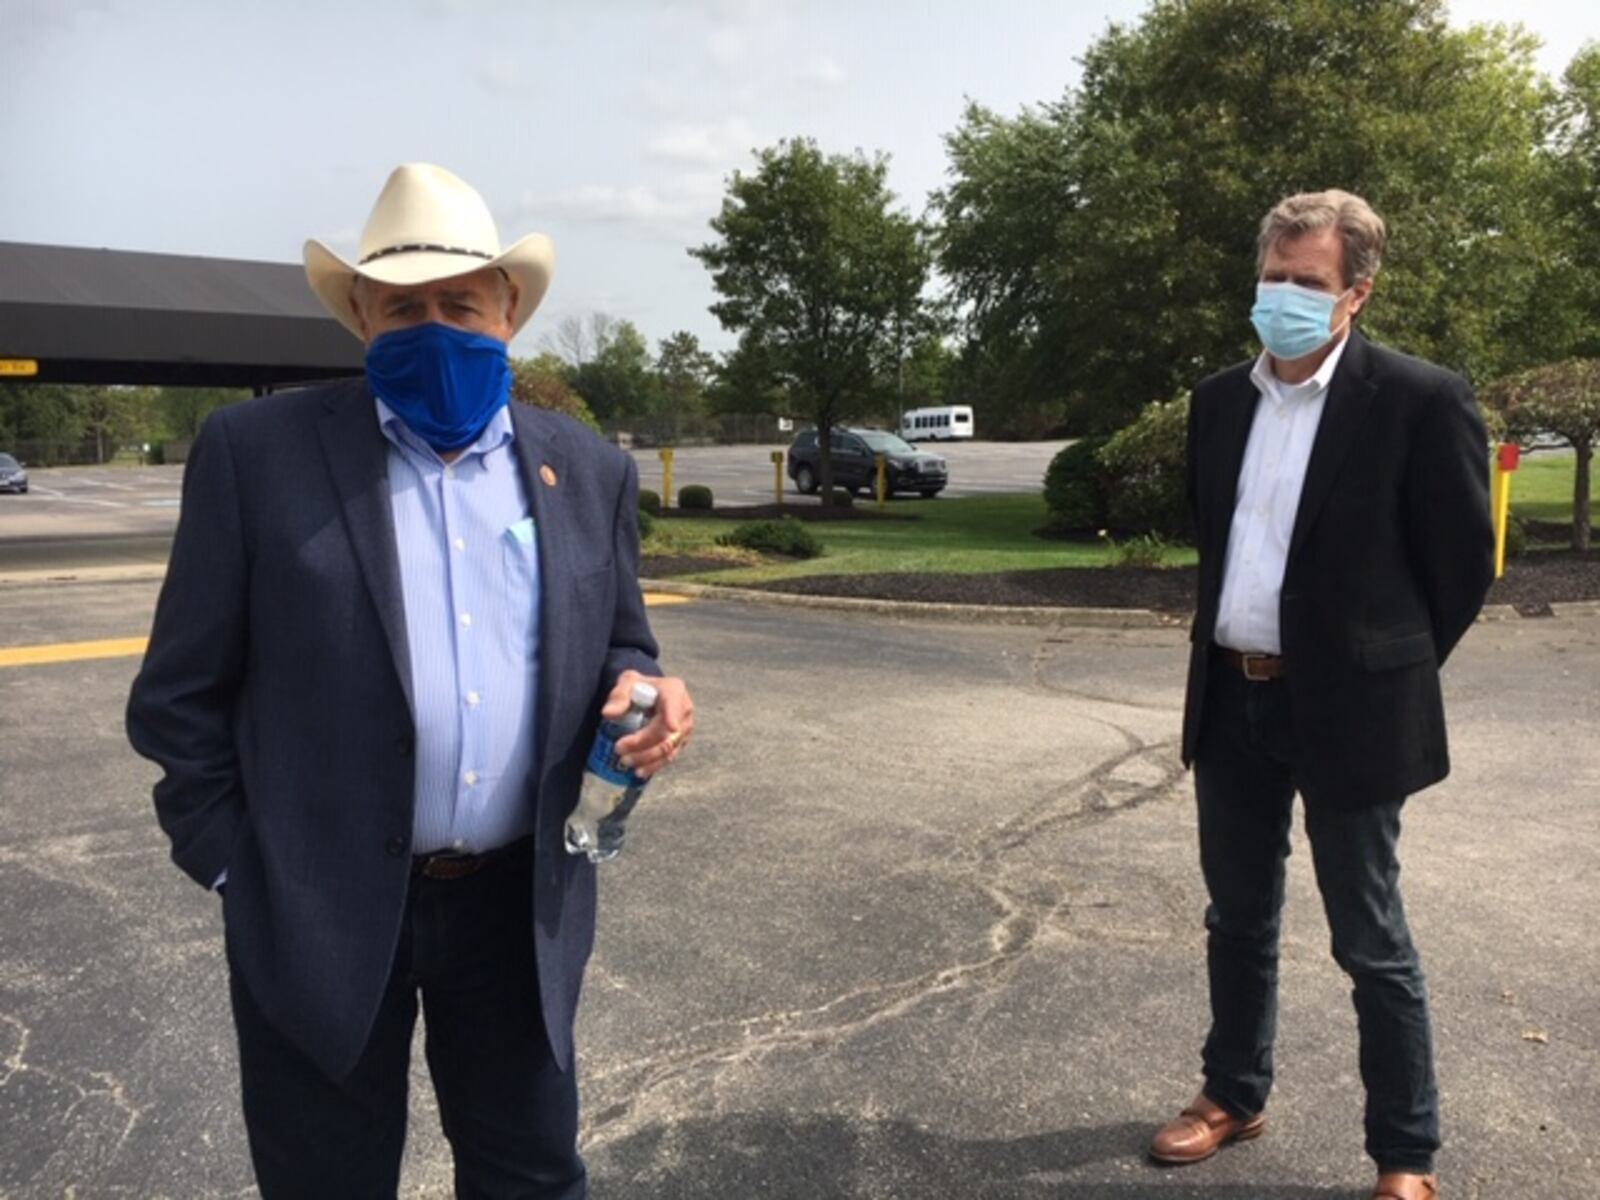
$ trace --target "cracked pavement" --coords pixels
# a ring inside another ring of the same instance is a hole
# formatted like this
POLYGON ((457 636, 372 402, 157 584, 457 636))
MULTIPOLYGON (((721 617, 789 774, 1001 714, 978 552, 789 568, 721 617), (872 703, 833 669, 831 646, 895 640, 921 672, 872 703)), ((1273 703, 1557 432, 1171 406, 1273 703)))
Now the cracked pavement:
MULTIPOLYGON (((586 1145, 596 1198, 971 1198, 1353 1200, 1369 1190, 1348 986, 1332 962, 1302 836, 1297 830, 1284 944, 1279 1084, 1266 1137, 1185 1171, 1159 1171, 1141 1157, 1149 1132, 1194 1092, 1207 1009, 1190 784, 1175 758, 1185 641, 1182 629, 1021 628, 924 622, 703 602, 653 612, 669 666, 694 684, 700 713, 694 750, 645 796, 622 856, 603 870, 601 933, 580 1019, 586 1145)), ((123 746, 121 708, 134 659, 0 670, 9 698, 0 720, 0 1197, 250 1195, 216 904, 171 868, 147 801, 152 772, 123 746)), ((1451 1197, 1586 1196, 1597 1167, 1590 1132, 1600 1120, 1600 954, 1592 935, 1600 822, 1600 619, 1484 622, 1468 638, 1446 676, 1457 772, 1409 808, 1402 850, 1410 914, 1433 988, 1446 1126, 1443 1168, 1451 1197)), ((143 632, 155 585, 131 583, 0 588, 6 642, 75 641, 143 632)), ((403 1195, 448 1196, 450 1168, 419 1057, 403 1195)))

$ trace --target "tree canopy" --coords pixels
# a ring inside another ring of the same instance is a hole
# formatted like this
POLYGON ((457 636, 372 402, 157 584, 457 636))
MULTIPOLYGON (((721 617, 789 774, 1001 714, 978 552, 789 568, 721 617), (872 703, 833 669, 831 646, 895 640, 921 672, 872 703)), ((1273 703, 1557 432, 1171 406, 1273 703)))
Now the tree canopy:
POLYGON ((895 198, 888 188, 886 156, 825 155, 812 140, 795 138, 759 152, 754 173, 735 172, 712 228, 718 239, 689 251, 709 269, 719 299, 711 308, 726 329, 740 333, 739 362, 745 374, 758 367, 771 388, 780 391, 822 431, 821 473, 825 501, 830 495, 831 467, 827 434, 834 424, 859 410, 902 348, 903 332, 912 324, 929 268, 929 254, 919 221, 892 207, 895 198))
POLYGON ((1365 196, 1390 225, 1390 251, 1365 321, 1377 337, 1460 370, 1480 382, 1540 360, 1551 350, 1534 326, 1551 247, 1550 162, 1543 154, 1549 97, 1532 66, 1532 39, 1500 28, 1451 29, 1441 0, 1156 0, 1137 25, 1114 26, 1086 53, 1081 87, 1060 99, 1008 119, 973 104, 948 140, 951 182, 934 200, 942 221, 938 259, 968 317, 965 365, 989 408, 1018 429, 1065 418, 1080 429, 1118 427, 1148 401, 1165 397, 1254 350, 1247 318, 1256 271, 1254 239, 1260 219, 1276 200, 1293 192, 1339 187, 1365 196))

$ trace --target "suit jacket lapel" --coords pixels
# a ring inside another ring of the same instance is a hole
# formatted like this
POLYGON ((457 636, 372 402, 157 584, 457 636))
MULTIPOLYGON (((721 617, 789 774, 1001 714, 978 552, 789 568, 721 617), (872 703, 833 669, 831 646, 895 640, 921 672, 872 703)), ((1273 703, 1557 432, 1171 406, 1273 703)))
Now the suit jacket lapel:
POLYGON ((541 615, 536 744, 541 775, 551 761, 547 751, 550 740, 552 719, 566 708, 560 703, 566 689, 564 648, 572 644, 571 624, 574 614, 567 594, 573 575, 571 552, 573 531, 571 507, 572 488, 565 486, 567 463, 558 427, 537 410, 513 400, 510 407, 515 435, 514 447, 536 526, 540 573, 541 615))
POLYGON ((1366 341, 1358 332, 1352 331, 1330 385, 1308 464, 1288 554, 1288 561, 1292 563, 1317 515, 1330 493, 1363 425, 1375 388, 1370 376, 1370 358, 1366 341))
POLYGON ((387 470, 388 444, 379 427, 372 397, 364 385, 354 385, 329 399, 328 412, 319 427, 328 468, 341 499, 343 513, 355 555, 378 614, 408 706, 415 714, 407 629, 387 470))

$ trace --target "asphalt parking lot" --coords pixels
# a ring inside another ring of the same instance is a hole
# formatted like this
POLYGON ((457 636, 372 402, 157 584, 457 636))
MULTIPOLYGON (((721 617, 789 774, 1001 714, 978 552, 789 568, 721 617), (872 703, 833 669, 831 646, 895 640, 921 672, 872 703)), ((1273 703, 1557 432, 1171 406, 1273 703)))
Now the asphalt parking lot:
MULTIPOLYGON (((1303 843, 1291 863, 1277 1091, 1267 1136, 1198 1167, 1162 1172, 1141 1157, 1147 1134, 1194 1090, 1205 1010, 1200 890, 1188 782, 1174 761, 1184 635, 1177 629, 1032 628, 923 622, 703 602, 653 610, 669 666, 693 680, 702 716, 694 749, 639 810, 627 853, 605 871, 601 933, 580 1023, 586 1142, 596 1198, 699 1198, 1356 1200, 1368 1187, 1348 986, 1332 963, 1303 843)), ((120 715, 134 657, 0 668, 0 908, 0 1196, 202 1197, 249 1194, 216 903, 170 867, 146 799, 154 771, 125 750, 120 715)), ((1403 848, 1412 923, 1431 975, 1446 1119, 1447 1196, 1593 1196, 1600 1108, 1600 949, 1593 938, 1600 817, 1600 618, 1486 622, 1471 633, 1447 672, 1457 771, 1409 809, 1403 848)), ((118 638, 145 631, 156 585, 138 581, 0 586, 0 641, 11 646, 118 638)), ((403 1195, 447 1196, 449 1167, 425 1082, 419 1075, 403 1195)))

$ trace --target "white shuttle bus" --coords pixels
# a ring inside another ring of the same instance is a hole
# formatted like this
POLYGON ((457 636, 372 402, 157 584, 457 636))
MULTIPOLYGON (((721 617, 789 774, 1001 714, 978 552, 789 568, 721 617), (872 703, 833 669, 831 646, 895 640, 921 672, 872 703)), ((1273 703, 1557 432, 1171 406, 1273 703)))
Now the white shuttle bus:
POLYGON ((906 441, 968 439, 974 436, 973 412, 970 406, 946 406, 911 409, 903 413, 901 435, 906 441))

